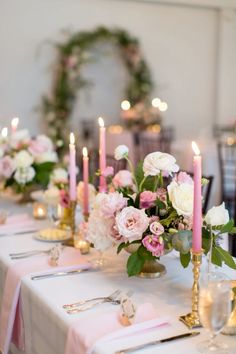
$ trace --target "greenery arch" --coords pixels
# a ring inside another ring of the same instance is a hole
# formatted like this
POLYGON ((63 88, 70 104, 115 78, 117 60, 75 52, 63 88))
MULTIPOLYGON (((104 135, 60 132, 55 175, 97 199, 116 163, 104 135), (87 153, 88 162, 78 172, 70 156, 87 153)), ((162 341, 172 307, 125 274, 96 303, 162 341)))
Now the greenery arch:
POLYGON ((55 66, 55 75, 51 94, 42 98, 42 110, 48 126, 48 135, 57 143, 59 148, 63 146, 63 142, 66 138, 65 134, 67 129, 69 118, 72 112, 76 96, 79 90, 89 83, 80 74, 82 66, 89 61, 85 55, 89 48, 99 42, 110 42, 116 45, 119 49, 124 63, 128 71, 130 78, 125 94, 125 98, 129 100, 132 105, 148 100, 153 86, 149 68, 144 58, 142 57, 138 39, 130 35, 127 31, 118 28, 114 29, 108 29, 104 27, 99 27, 92 31, 84 31, 74 34, 64 43, 57 43, 56 48, 58 52, 57 62, 55 66))

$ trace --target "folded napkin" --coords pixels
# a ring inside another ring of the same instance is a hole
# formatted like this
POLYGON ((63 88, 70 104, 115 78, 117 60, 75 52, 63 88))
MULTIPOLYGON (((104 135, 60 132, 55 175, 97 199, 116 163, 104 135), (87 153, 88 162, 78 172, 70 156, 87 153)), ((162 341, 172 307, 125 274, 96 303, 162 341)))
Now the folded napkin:
POLYGON ((5 234, 9 234, 11 233, 25 231, 29 230, 33 227, 35 227, 35 221, 31 218, 30 218, 28 214, 16 214, 18 215, 13 215, 8 217, 6 223, 0 225, 0 233, 1 235, 5 234))
POLYGON ((58 262, 58 267, 50 267, 47 255, 42 255, 15 262, 8 269, 5 282, 0 316, 0 349, 2 350, 2 354, 6 354, 8 353, 11 340, 13 339, 15 344, 21 349, 24 349, 24 331, 21 313, 20 291, 21 279, 26 275, 35 273, 46 272, 64 271, 87 268, 91 265, 82 258, 79 251, 69 247, 64 249, 58 262))
POLYGON ((156 310, 151 303, 145 303, 138 307, 135 319, 134 324, 128 327, 123 327, 119 320, 119 310, 114 311, 101 315, 85 318, 81 318, 72 323, 68 331, 65 354, 91 354, 95 346, 99 343, 103 343, 129 335, 139 333, 145 330, 155 328, 168 323, 169 319, 166 317, 158 318, 156 310))

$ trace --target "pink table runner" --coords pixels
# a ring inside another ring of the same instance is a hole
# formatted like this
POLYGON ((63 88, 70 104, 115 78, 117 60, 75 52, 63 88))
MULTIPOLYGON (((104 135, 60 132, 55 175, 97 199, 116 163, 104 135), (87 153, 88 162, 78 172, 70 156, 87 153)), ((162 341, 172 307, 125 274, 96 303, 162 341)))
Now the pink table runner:
POLYGON ((134 325, 127 327, 123 327, 119 320, 119 309, 102 315, 92 316, 85 318, 77 319, 70 327, 68 333, 65 354, 91 354, 95 345, 102 342, 105 342, 120 338, 128 335, 140 333, 145 330, 155 328, 168 323, 169 319, 166 317, 158 318, 156 310, 151 303, 146 303, 138 307, 134 325))
POLYGON ((5 283, 1 307, 0 322, 0 347, 2 351, 2 354, 8 354, 10 343, 13 338, 15 344, 22 350, 24 347, 24 334, 23 321, 21 316, 19 296, 20 294, 21 279, 26 275, 38 272, 50 272, 70 270, 85 268, 92 266, 82 258, 79 251, 73 248, 65 248, 59 260, 59 265, 56 267, 51 267, 48 262, 48 256, 44 255, 37 256, 23 260, 14 262, 8 269, 5 283))

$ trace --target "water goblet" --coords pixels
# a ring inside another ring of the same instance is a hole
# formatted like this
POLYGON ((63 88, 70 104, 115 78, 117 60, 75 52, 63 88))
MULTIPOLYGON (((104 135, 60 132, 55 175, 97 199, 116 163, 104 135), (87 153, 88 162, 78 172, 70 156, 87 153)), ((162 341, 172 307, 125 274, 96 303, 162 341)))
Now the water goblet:
POLYGON ((210 340, 199 343, 198 348, 199 352, 206 354, 210 353, 219 354, 226 354, 228 353, 226 344, 222 342, 217 341, 216 338, 217 336, 226 324, 229 318, 231 309, 231 288, 230 283, 223 274, 219 273, 211 273, 206 275, 206 278, 201 282, 199 294, 199 315, 202 326, 210 332, 210 340))

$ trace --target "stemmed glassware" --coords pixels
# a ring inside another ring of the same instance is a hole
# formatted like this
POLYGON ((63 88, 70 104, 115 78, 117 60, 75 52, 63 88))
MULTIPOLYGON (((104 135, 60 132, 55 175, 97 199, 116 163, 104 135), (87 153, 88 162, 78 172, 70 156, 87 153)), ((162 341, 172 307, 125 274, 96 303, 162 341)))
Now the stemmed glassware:
POLYGON ((223 273, 209 273, 201 280, 199 296, 199 314, 201 323, 203 327, 207 329, 210 333, 210 340, 202 342, 198 345, 198 350, 202 353, 206 354, 211 353, 220 354, 224 354, 228 353, 226 344, 222 342, 217 341, 216 337, 220 332, 226 324, 229 318, 231 309, 231 289, 230 282, 223 273))

